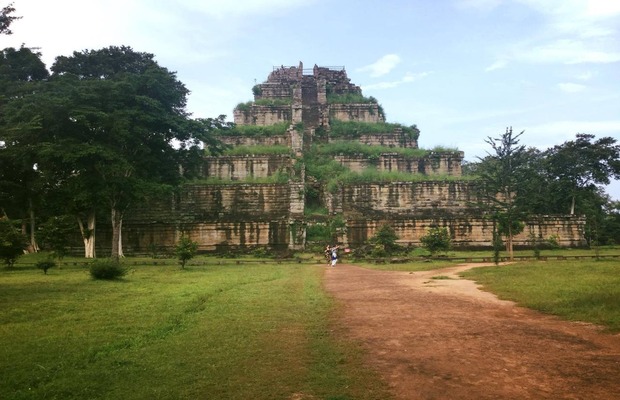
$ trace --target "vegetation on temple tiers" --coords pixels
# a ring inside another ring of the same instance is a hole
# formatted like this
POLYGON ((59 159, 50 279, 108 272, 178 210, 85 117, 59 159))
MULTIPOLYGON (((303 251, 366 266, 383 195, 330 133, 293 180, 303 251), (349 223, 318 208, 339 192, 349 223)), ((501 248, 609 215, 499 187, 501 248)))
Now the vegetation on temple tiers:
POLYGON ((414 140, 418 140, 421 131, 414 125, 408 127, 397 123, 382 123, 384 122, 371 123, 355 121, 342 121, 331 119, 330 122, 330 136, 334 138, 358 138, 363 135, 368 134, 385 134, 394 133, 396 129, 400 129, 405 135, 414 140))
POLYGON ((235 108, 237 110, 246 112, 251 110, 252 105, 261 106, 267 106, 271 107, 284 106, 290 106, 293 101, 289 98, 279 98, 277 99, 259 99, 255 101, 251 101, 239 103, 237 105, 235 108))
POLYGON ((272 136, 278 136, 286 134, 286 133, 290 126, 290 124, 286 122, 276 124, 267 126, 249 125, 240 125, 232 124, 231 128, 221 133, 228 136, 234 136, 257 137, 263 136, 267 137, 272 136))

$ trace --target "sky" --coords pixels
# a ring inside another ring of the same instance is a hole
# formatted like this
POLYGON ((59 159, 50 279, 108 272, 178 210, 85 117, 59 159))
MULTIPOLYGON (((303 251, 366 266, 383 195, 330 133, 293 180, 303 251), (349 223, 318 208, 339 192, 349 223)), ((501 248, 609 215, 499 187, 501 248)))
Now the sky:
MULTIPOLYGON (((620 139, 620 0, 222 0, 12 0, 17 15, 24 17, 12 24, 12 36, 0 36, 0 48, 25 46, 38 49, 49 69, 57 56, 70 56, 73 52, 125 45, 141 52, 152 53, 159 65, 175 72, 189 90, 188 109, 197 119, 227 115, 230 121, 236 104, 252 100, 252 85, 264 82, 274 66, 333 66, 344 67, 352 83, 361 86, 364 96, 374 96, 384 108, 388 122, 419 126, 419 147, 430 149, 439 146, 459 148, 471 162, 491 151, 485 139, 500 137, 510 126, 515 133, 523 131, 519 143, 542 150, 574 139, 577 132, 620 139)), ((605 188, 612 199, 620 200, 620 181, 605 188)), ((0 1, 2 8, 11 1, 0 1)))

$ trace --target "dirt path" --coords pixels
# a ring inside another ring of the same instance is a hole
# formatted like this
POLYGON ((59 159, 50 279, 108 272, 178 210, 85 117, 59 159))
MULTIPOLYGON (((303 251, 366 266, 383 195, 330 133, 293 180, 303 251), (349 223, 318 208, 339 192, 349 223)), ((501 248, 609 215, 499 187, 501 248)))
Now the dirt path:
POLYGON ((516 306, 511 302, 498 300, 494 295, 479 290, 473 282, 458 278, 457 273, 471 267, 467 265, 425 272, 396 272, 376 271, 342 264, 325 272, 325 287, 342 304, 341 317, 345 333, 365 347, 369 355, 369 363, 378 370, 389 384, 396 398, 401 399, 620 399, 620 335, 604 334, 591 325, 568 322, 516 306), (441 274, 454 279, 430 279, 441 274))

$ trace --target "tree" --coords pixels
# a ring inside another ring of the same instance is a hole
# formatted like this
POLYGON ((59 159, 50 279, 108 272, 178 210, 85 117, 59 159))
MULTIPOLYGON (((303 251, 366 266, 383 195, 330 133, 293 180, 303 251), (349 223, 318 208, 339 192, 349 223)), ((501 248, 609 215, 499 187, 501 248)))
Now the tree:
POLYGON ((395 242, 400 238, 396 234, 393 228, 389 224, 384 224, 379 228, 375 234, 370 240, 371 243, 378 246, 380 250, 377 255, 389 255, 393 253, 399 249, 399 245, 395 242))
POLYGON ((611 245, 616 244, 620 244, 620 201, 610 201, 609 198, 605 206, 605 211, 604 218, 601 224, 601 244, 607 244, 611 245))
POLYGON ((71 238, 75 231, 75 222, 73 217, 69 216, 56 216, 51 218, 39 228, 39 234, 43 248, 51 250, 54 257, 61 259, 67 255, 71 242, 71 238))
POLYGON ((206 137, 204 124, 193 122, 185 111, 187 90, 174 74, 156 63, 152 54, 136 52, 125 46, 92 51, 75 52, 71 57, 58 57, 52 68, 52 81, 65 87, 59 102, 66 104, 64 116, 58 123, 68 128, 56 132, 59 140, 47 144, 48 161, 52 164, 64 166, 67 178, 74 176, 78 188, 97 186, 96 195, 104 200, 110 212, 112 231, 112 258, 122 257, 122 223, 124 214, 132 204, 143 199, 150 193, 168 188, 180 181, 179 166, 186 164, 188 156, 197 156, 200 143, 197 136, 206 137), (175 149, 174 142, 182 143, 175 149))
POLYGON ((513 136, 512 128, 507 128, 505 133, 499 138, 488 137, 486 141, 492 148, 494 153, 489 153, 482 161, 478 169, 484 189, 485 197, 490 213, 494 219, 494 229, 497 228, 497 232, 506 236, 506 249, 513 260, 513 237, 522 231, 524 225, 520 222, 523 218, 523 212, 516 199, 527 158, 527 154, 523 145, 519 145, 519 139, 523 132, 513 136))
POLYGON ((195 255, 198 248, 198 244, 186 236, 182 236, 178 242, 175 249, 175 253, 178 259, 182 269, 184 269, 186 262, 192 259, 195 255))
POLYGON ((30 235, 29 251, 38 251, 38 246, 35 236, 37 211, 40 207, 44 183, 37 165, 38 159, 36 150, 40 140, 38 132, 40 128, 40 119, 29 111, 32 107, 31 97, 41 90, 43 81, 49 76, 40 54, 22 46, 20 49, 6 48, 0 54, 0 92, 2 96, 0 102, 0 197, 5 213, 22 220, 22 232, 30 235))
POLYGON ((596 185, 608 185, 611 179, 620 179, 620 145, 616 145, 616 139, 609 137, 604 137, 593 142, 594 135, 578 133, 575 141, 568 141, 561 145, 555 146, 545 152, 547 171, 555 187, 564 200, 570 200, 570 206, 565 208, 571 215, 575 214, 578 200, 586 193, 596 190, 596 185))
POLYGON ((13 225, 7 218, 0 218, 0 257, 8 267, 12 267, 21 254, 22 255, 27 246, 27 241, 25 236, 17 229, 13 225))
POLYGON ((12 31, 10 30, 10 26, 14 21, 23 18, 10 15, 15 12, 15 8, 13 7, 13 3, 11 3, 7 6, 3 7, 0 11, 0 34, 12 35, 12 31))
POLYGON ((447 228, 443 227, 432 227, 428 230, 427 234, 421 237, 420 240, 423 245, 431 254, 433 257, 437 252, 444 251, 448 251, 451 246, 451 238, 447 228))

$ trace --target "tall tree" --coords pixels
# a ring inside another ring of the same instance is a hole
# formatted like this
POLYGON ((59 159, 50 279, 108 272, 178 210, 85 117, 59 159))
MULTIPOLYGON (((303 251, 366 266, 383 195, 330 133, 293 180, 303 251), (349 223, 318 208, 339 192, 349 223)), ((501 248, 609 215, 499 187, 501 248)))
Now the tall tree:
POLYGON ((180 179, 179 168, 185 156, 198 154, 195 150, 199 145, 198 137, 203 126, 192 122, 185 110, 188 91, 175 75, 155 62, 152 54, 135 52, 130 47, 108 47, 101 50, 76 52, 70 57, 58 57, 52 68, 52 80, 69 84, 73 91, 62 96, 69 102, 70 113, 64 123, 71 122, 72 129, 57 132, 63 139, 49 143, 49 155, 56 153, 62 157, 61 164, 74 167, 70 174, 98 185, 98 193, 105 201, 110 212, 112 228, 112 258, 122 257, 122 223, 124 214, 134 202, 139 201, 151 192, 176 183, 180 179), (183 145, 174 147, 176 142, 183 145))
POLYGON ((48 76, 48 72, 40 58, 41 54, 22 46, 20 49, 6 48, 0 54, 0 204, 5 215, 22 220, 22 232, 29 235, 29 251, 37 251, 38 247, 35 236, 36 226, 36 211, 41 201, 43 183, 38 165, 36 150, 39 140, 37 132, 40 128, 40 119, 33 114, 27 116, 32 105, 31 100, 32 96, 41 90, 42 84, 48 76))
POLYGON ((526 163, 526 151, 525 146, 519 144, 519 138, 524 132, 514 135, 512 128, 507 128, 505 133, 499 138, 488 137, 485 141, 492 147, 493 152, 486 155, 477 169, 483 183, 486 195, 486 199, 494 219, 494 228, 506 237, 506 248, 511 259, 513 258, 513 237, 522 231, 523 227, 522 221, 523 215, 517 200, 517 195, 523 170, 526 163))
POLYGON ((575 214, 579 197, 588 197, 588 193, 595 191, 597 185, 608 185, 611 178, 620 179, 620 145, 616 145, 616 138, 606 137, 596 140, 594 135, 578 133, 574 141, 568 141, 561 145, 554 146, 545 152, 547 170, 556 188, 558 193, 562 194, 566 204, 565 208, 571 215, 575 214))

